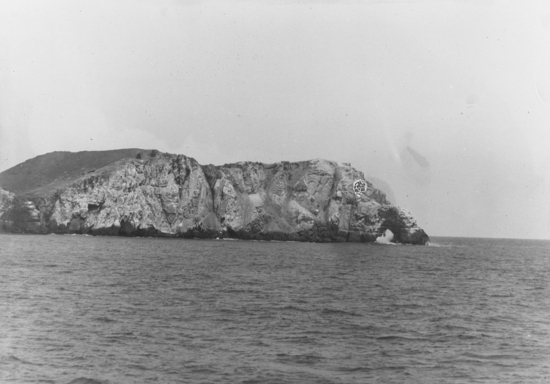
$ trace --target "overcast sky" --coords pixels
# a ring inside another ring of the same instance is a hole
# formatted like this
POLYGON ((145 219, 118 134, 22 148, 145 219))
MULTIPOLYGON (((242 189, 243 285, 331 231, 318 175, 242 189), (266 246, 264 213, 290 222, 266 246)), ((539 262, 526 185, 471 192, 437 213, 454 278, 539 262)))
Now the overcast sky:
POLYGON ((0 172, 32 157, 52 151, 98 150, 137 147, 188 155, 203 163, 220 164, 245 160, 267 162, 321 158, 350 163, 370 177, 388 184, 394 202, 409 210, 430 235, 530 238, 550 238, 550 1, 420 1, 178 1, 174 0, 108 1, 0 1, 0 172))

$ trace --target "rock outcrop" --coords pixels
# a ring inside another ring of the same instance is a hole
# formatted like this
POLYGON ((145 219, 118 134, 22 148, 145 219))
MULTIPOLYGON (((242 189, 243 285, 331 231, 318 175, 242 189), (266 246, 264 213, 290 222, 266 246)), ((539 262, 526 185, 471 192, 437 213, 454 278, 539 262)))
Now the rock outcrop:
POLYGON ((394 234, 394 242, 425 244, 429 239, 410 214, 388 202, 384 194, 367 181, 367 191, 357 196, 353 190, 353 182, 365 176, 347 164, 318 159, 309 161, 266 164, 254 162, 241 162, 219 166, 201 165, 194 159, 186 156, 134 149, 117 151, 46 154, 25 162, 0 174, 0 205, 0 231, 20 233, 75 233, 101 235, 230 238, 327 242, 335 241, 372 242, 389 228, 394 234), (50 161, 53 155, 58 160, 50 161))

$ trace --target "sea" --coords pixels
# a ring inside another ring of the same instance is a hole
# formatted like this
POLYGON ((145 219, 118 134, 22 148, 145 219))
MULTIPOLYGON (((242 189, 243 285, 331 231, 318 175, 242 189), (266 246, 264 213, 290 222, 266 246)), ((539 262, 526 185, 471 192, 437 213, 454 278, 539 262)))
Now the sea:
POLYGON ((433 238, 430 246, 388 245, 353 243, 316 243, 107 237, 73 235, 0 235, 0 383, 112 384, 133 383, 519 383, 550 383, 550 241, 470 238, 433 238))

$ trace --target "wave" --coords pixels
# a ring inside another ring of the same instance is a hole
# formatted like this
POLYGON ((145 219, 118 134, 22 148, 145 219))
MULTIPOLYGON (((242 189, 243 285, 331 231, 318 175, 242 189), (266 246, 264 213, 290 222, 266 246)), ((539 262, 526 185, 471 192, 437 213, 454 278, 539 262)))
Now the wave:
POLYGON ((332 309, 326 308, 322 310, 323 315, 324 314, 342 314, 351 316, 355 316, 359 317, 363 315, 357 313, 343 310, 337 309, 332 309))
POLYGON ((396 335, 387 335, 383 336, 375 337, 376 340, 397 340, 416 341, 431 341, 431 339, 427 338, 419 337, 421 338, 413 337, 408 337, 396 335))
POLYGON ((13 355, 9 355, 11 356, 8 356, 8 360, 22 364, 39 366, 43 366, 45 364, 35 363, 31 362, 17 357, 13 355))
POLYGON ((278 310, 289 311, 309 312, 310 312, 313 310, 290 305, 287 305, 281 308, 278 308, 278 310))
POLYGON ((520 356, 516 355, 497 354, 493 355, 486 355, 467 352, 462 354, 462 356, 468 357, 481 360, 496 360, 507 359, 514 360, 520 358, 520 356))
POLYGON ((365 366, 357 367, 343 367, 336 369, 339 371, 352 373, 353 372, 371 372, 381 370, 406 370, 412 368, 408 366, 401 366, 397 365, 395 366, 391 366, 369 367, 363 367, 365 366))
POLYGON ((321 343, 318 337, 314 337, 305 335, 297 335, 295 336, 290 335, 283 337, 281 337, 277 340, 282 341, 288 343, 306 345, 317 344, 321 343))
POLYGON ((348 373, 355 372, 369 372, 375 370, 374 368, 373 368, 361 366, 359 367, 341 367, 337 368, 338 371, 345 372, 350 372, 348 373))
POLYGON ((127 366, 128 368, 141 370, 145 371, 147 370, 151 370, 151 369, 145 366, 138 364, 131 364, 127 366))
POLYGON ((114 322, 118 321, 105 316, 99 316, 101 317, 97 317, 93 318, 93 320, 101 322, 114 322))
POLYGON ((426 243, 427 246, 434 247, 443 247, 448 248, 455 247, 454 245, 450 244, 444 244, 434 243, 430 241, 426 243))
POLYGON ((99 380, 82 377, 81 377, 74 379, 67 383, 68 384, 108 384, 108 382, 99 380))
POLYGON ((305 364, 307 365, 311 364, 315 364, 321 361, 325 360, 325 358, 321 356, 316 355, 304 354, 294 355, 290 355, 283 353, 279 353, 281 354, 277 354, 277 360, 287 363, 305 364))

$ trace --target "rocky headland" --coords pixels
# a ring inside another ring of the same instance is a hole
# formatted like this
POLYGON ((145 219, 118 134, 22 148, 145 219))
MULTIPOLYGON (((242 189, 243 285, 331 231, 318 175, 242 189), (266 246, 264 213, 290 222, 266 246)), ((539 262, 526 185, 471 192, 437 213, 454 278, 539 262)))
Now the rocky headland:
POLYGON ((127 149, 110 151, 78 152, 55 152, 36 157, 0 173, 0 231, 14 233, 65 234, 70 233, 102 235, 256 239, 325 242, 372 242, 389 230, 394 234, 393 242, 416 244, 426 244, 430 239, 409 213, 387 201, 385 194, 367 181, 368 190, 358 195, 353 192, 353 183, 364 178, 363 174, 347 164, 318 159, 309 161, 272 163, 242 162, 217 166, 199 164, 194 158, 151 150, 127 149))

